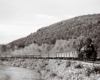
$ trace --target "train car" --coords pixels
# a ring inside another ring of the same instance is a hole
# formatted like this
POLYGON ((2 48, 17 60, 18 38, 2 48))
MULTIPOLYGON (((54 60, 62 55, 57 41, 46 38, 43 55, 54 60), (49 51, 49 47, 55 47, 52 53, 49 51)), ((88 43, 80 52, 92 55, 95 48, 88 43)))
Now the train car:
POLYGON ((12 56, 10 55, 1 55, 0 58, 2 61, 6 60, 10 60, 12 56))
POLYGON ((61 53, 62 52, 58 53, 57 54, 57 58, 65 59, 69 59, 78 58, 78 52, 76 51, 68 51, 61 53))
POLYGON ((41 54, 41 58, 44 59, 49 59, 49 54, 44 53, 46 54, 41 54))

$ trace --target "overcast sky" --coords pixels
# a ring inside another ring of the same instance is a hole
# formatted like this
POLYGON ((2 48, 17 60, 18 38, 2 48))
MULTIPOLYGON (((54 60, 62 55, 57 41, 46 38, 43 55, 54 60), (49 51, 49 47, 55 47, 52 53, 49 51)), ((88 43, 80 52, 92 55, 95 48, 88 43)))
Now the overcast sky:
POLYGON ((38 29, 60 21, 71 18, 75 16, 91 14, 100 13, 100 0, 0 0, 0 44, 5 44, 10 42, 14 40, 28 35, 34 32, 38 29))

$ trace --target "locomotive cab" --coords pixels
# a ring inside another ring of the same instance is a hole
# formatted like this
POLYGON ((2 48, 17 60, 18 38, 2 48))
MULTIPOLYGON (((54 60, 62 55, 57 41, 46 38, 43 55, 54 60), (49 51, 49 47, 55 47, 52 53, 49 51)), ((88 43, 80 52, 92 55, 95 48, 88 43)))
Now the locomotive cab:
POLYGON ((90 46, 90 50, 91 49, 90 51, 88 47, 87 49, 87 46, 85 46, 80 49, 78 58, 81 60, 91 60, 95 61, 97 56, 97 55, 96 51, 92 49, 92 46, 90 46))

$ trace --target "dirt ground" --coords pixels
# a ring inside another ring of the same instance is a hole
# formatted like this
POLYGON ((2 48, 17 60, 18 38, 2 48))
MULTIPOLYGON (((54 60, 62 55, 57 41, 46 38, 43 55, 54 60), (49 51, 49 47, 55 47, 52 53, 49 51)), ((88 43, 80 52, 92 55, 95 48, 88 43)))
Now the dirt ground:
POLYGON ((0 65, 0 80, 39 80, 40 79, 40 75, 37 73, 36 73, 32 70, 25 69, 23 68, 11 67, 0 65))

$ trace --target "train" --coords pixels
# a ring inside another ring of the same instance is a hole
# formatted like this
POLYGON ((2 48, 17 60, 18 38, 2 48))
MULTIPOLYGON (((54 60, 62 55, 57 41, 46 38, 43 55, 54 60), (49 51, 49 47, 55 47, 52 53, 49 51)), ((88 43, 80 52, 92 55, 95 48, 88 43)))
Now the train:
POLYGON ((43 54, 39 55, 41 54, 37 55, 32 55, 34 54, 28 55, 2 55, 0 56, 0 60, 7 60, 20 59, 20 58, 25 59, 59 59, 70 60, 68 59, 73 60, 96 60, 97 58, 97 57, 93 55, 89 58, 86 56, 86 52, 82 51, 83 52, 73 51, 67 51, 65 52, 56 52, 52 54, 43 54))

